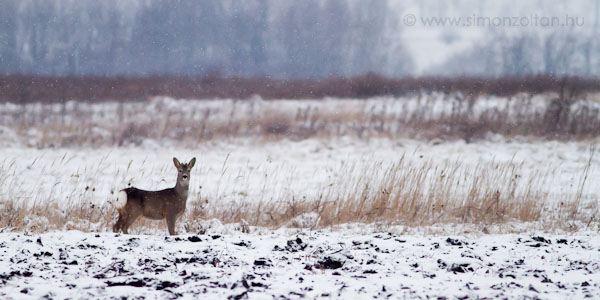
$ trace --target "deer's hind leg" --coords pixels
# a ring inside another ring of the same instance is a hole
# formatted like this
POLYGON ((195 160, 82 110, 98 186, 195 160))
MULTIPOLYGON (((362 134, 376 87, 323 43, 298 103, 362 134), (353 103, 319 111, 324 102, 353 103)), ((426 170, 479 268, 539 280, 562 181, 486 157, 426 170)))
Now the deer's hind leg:
POLYGON ((128 229, 142 214, 142 210, 140 209, 130 209, 127 214, 127 218, 122 226, 122 230, 124 234, 128 234, 128 229))
POLYGON ((125 223, 125 221, 124 214, 122 214, 119 210, 119 216, 117 221, 113 227, 113 232, 117 232, 122 231, 123 227, 123 226, 125 223))

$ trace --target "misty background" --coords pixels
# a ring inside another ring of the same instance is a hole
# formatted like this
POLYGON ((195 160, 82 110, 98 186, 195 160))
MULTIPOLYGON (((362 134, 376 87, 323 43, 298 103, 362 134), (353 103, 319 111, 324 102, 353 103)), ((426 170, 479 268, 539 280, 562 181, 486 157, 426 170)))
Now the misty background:
POLYGON ((193 76, 208 74, 226 76, 266 76, 279 79, 342 77, 355 76, 371 72, 391 77, 434 75, 517 76, 532 74, 600 76, 599 8, 600 0, 558 1, 499 1, 457 0, 453 1, 331 0, 251 0, 247 1, 219 0, 186 1, 138 0, 127 1, 109 0, 1 0, 0 5, 0 74, 133 76, 138 75, 170 75, 193 76), (577 17, 584 21, 582 26, 478 26, 437 26, 422 24, 422 17, 464 17, 473 15, 488 17, 577 17), (403 19, 408 13, 416 16, 416 24, 408 27, 403 19))

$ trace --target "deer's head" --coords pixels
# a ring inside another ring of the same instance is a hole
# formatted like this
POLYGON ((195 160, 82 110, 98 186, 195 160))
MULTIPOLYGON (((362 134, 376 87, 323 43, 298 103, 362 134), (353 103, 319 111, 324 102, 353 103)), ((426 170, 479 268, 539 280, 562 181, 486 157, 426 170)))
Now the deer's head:
POLYGON ((181 186, 187 187, 189 184, 190 179, 191 171, 196 161, 195 157, 191 159, 189 163, 185 164, 180 163, 177 158, 174 157, 173 160, 174 164, 178 171, 178 173, 177 184, 181 186))

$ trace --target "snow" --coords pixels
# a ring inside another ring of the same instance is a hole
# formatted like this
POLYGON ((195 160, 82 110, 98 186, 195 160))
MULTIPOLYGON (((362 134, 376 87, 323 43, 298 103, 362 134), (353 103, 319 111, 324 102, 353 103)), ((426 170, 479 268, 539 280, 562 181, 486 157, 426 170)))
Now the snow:
POLYGON ((418 299, 427 298, 463 299, 480 297, 560 299, 600 298, 600 240, 595 232, 581 232, 571 235, 463 235, 459 236, 405 235, 386 232, 359 234, 328 230, 295 232, 258 229, 249 234, 222 229, 223 233, 203 235, 182 235, 177 237, 125 235, 109 233, 87 233, 76 231, 55 232, 36 235, 17 233, 0 233, 0 296, 4 299, 36 299, 44 297, 58 299, 142 297, 149 299, 177 298, 194 299, 201 297, 209 299, 277 299, 324 298, 344 299, 389 298, 418 299))

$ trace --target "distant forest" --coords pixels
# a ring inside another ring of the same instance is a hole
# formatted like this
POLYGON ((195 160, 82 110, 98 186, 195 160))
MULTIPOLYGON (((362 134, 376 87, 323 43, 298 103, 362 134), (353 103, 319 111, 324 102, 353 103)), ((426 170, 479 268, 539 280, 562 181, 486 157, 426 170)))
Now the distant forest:
POLYGON ((396 76, 403 76, 411 67, 404 48, 396 47, 390 54, 385 35, 397 16, 388 12, 387 1, 306 0, 298 1, 263 0, 237 1, 210 0, 196 1, 174 1, 152 0, 147 1, 93 0, 40 0, 36 1, 0 0, 0 73, 30 73, 40 75, 138 75, 161 74, 193 75, 220 74, 243 76, 257 76, 276 75, 283 78, 308 77, 351 76, 371 71, 396 76))
POLYGON ((370 72, 391 78, 415 76, 417 63, 431 62, 425 70, 420 69, 417 75, 470 76, 497 77, 535 75, 598 77, 600 72, 600 0, 580 0, 565 2, 561 0, 496 1, 462 0, 445 1, 433 0, 206 0, 193 1, 173 0, 2 0, 0 4, 0 75, 23 74, 47 76, 170 76, 261 77, 279 79, 314 79, 361 76, 370 72), (480 28, 404 26, 402 16, 407 13, 415 13, 419 16, 521 15, 526 16, 576 16, 585 21, 582 27, 568 28, 519 27, 480 28))

